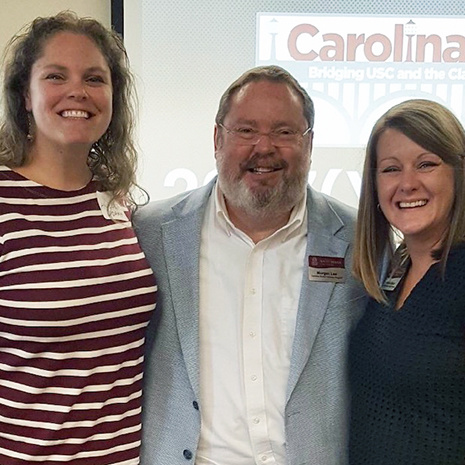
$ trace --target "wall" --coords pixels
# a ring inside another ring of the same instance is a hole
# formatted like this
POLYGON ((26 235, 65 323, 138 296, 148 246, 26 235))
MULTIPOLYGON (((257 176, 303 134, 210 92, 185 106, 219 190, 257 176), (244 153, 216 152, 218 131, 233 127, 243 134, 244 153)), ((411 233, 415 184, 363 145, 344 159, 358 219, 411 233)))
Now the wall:
POLYGON ((49 16, 68 9, 74 11, 81 16, 90 16, 100 21, 108 27, 111 23, 111 0, 9 0, 1 0, 0 28, 0 51, 3 53, 5 46, 12 36, 27 23, 31 21, 38 16, 49 16))

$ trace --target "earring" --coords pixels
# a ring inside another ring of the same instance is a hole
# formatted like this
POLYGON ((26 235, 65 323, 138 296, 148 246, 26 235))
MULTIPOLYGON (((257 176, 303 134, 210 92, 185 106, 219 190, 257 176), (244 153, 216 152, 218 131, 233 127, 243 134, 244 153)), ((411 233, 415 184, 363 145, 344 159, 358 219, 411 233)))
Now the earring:
POLYGON ((32 128, 33 127, 32 122, 32 118, 31 113, 27 113, 28 132, 26 137, 29 142, 32 142, 34 139, 33 131, 32 128))

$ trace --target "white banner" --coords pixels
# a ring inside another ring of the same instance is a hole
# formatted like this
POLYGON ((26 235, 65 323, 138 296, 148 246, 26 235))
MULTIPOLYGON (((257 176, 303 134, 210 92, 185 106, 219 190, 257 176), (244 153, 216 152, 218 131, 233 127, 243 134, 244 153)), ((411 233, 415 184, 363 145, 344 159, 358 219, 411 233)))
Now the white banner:
POLYGON ((425 98, 438 101, 451 108, 461 120, 465 120, 465 37, 462 33, 465 29, 465 17, 336 16, 257 13, 256 65, 277 64, 289 70, 308 91, 316 103, 318 144, 324 146, 360 147, 365 145, 374 122, 378 117, 394 104, 409 98, 425 98))

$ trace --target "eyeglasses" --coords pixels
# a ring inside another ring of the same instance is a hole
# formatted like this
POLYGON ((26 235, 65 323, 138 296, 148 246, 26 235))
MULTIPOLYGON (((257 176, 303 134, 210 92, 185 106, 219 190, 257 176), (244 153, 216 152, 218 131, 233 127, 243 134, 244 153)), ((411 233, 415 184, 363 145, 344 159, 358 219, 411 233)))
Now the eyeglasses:
POLYGON ((223 124, 219 124, 220 127, 224 129, 227 133, 233 137, 238 144, 248 146, 257 145, 263 136, 269 137, 272 144, 276 147, 292 147, 298 144, 301 139, 312 131, 312 127, 309 127, 302 133, 288 129, 281 129, 265 133, 248 127, 233 129, 226 128, 223 124))

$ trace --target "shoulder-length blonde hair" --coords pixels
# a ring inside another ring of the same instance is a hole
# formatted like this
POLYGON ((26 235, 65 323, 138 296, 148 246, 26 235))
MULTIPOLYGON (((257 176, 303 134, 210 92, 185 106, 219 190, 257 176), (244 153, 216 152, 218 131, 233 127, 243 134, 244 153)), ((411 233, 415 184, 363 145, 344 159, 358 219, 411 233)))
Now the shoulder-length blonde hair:
POLYGON ((100 189, 112 192, 113 199, 123 200, 130 204, 135 204, 131 192, 136 185, 135 178, 137 157, 133 140, 135 95, 132 75, 129 69, 127 54, 123 42, 117 33, 105 27, 95 19, 78 17, 75 13, 66 11, 50 17, 38 18, 25 27, 23 31, 11 39, 8 45, 4 61, 3 84, 3 120, 0 125, 0 163, 11 167, 20 166, 25 163, 28 152, 28 114, 25 107, 25 95, 29 85, 32 66, 40 56, 47 41, 59 32, 71 32, 88 37, 95 43, 107 61, 111 74, 113 94, 113 110, 111 122, 106 132, 93 146, 89 154, 88 164, 100 184, 100 189))
POLYGON ((433 257, 441 263, 442 272, 444 272, 448 255, 451 247, 465 240, 465 180, 464 176, 465 134, 464 129, 453 113, 439 103, 422 99, 413 99, 401 103, 388 110, 376 123, 371 133, 367 147, 362 180, 354 251, 353 270, 356 277, 360 279, 369 294, 378 301, 385 302, 385 296, 380 286, 379 274, 383 258, 387 255, 391 258, 395 246, 393 230, 378 205, 378 199, 376 178, 377 174, 377 147, 380 136, 389 128, 397 130, 425 149, 437 155, 454 170, 454 199, 447 232, 439 249, 433 252, 433 257))

